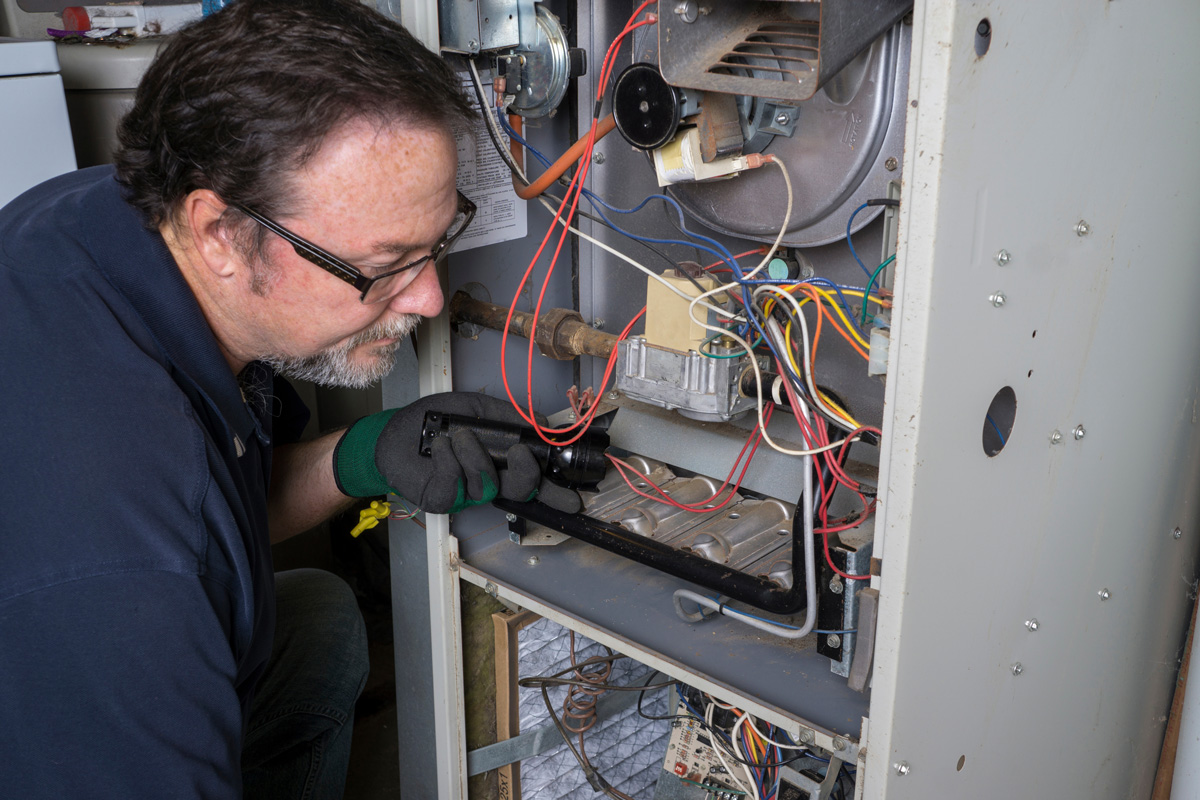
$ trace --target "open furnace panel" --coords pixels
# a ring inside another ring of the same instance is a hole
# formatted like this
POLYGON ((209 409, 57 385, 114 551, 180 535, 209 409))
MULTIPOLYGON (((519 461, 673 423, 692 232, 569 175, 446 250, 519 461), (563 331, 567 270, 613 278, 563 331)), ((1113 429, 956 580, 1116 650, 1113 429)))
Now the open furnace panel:
MULTIPOLYGON (((995 733, 1089 711, 1094 695, 1060 673, 1086 667, 1120 703, 1104 712, 1114 722, 1165 706, 1173 676, 1157 676, 1142 707, 1129 699, 1147 660, 1174 662, 1188 601, 1181 591, 1166 603, 1168 621, 1149 633, 1136 619, 1155 607, 1139 588, 1154 585, 1156 558, 1194 577, 1195 546, 1156 541, 1151 551, 1081 537, 1080 516, 1060 509, 1102 493, 1143 495, 1158 527, 1188 529, 1196 514, 1184 508, 1195 434, 1168 439, 1169 415, 1148 431, 1173 490, 1131 486, 1102 460, 1116 440, 1093 444, 1094 423, 1120 415, 1100 387, 1107 364, 1137 370, 1176 401, 1195 395, 1196 359, 1169 377, 1130 354, 1142 336, 1125 336, 1097 350, 1082 328, 1115 314, 1119 268, 1150 236, 1140 221, 1122 224, 1118 207, 1081 165, 1063 161, 1058 136, 1037 136, 1009 115, 981 130, 986 98, 1071 131, 1086 114, 1067 102, 1132 79, 1103 62, 1103 44, 1150 37, 1115 5, 1099 20, 1078 1, 1043 15, 972 5, 847 0, 572 4, 515 2, 441 3, 438 41, 493 121, 459 140, 466 192, 480 203, 484 223, 448 266, 449 314, 423 331, 420 391, 480 390, 549 416, 570 437, 584 417, 607 415, 608 452, 624 463, 585 487, 579 516, 521 503, 429 520, 425 535, 392 532, 394 584, 405 615, 398 669, 421 677, 401 714, 431 720, 435 758, 401 769, 417 796, 461 797, 464 766, 456 588, 460 579, 558 622, 758 718, 813 756, 853 766, 856 796, 999 796, 1025 781, 999 766, 1013 754, 1039 764, 1037 787, 1079 788, 1066 773, 1109 763, 1091 753, 1120 753, 1125 769, 1103 796, 1142 796, 1162 725, 1141 732, 1130 749, 1097 730, 1083 753, 1047 759, 995 733), (563 181, 548 181, 548 204, 513 199, 509 172, 541 175, 577 141, 563 181), (1121 633, 1140 641, 1145 658, 1096 663, 1082 654, 1121 633), (1081 548, 1091 557, 1050 577, 1000 541, 1068 563, 1081 548), (1096 40, 1071 62, 1052 45, 1077 20, 1096 40), (1044 635, 1039 608, 1052 609, 1062 626, 1095 631, 1074 643, 1044 635), (1083 597, 1108 601, 1119 579, 1129 604, 1119 619, 1099 618, 1083 597), (1086 306, 1063 310, 1061 294, 1087 274, 1086 306), (559 240, 554 218, 564 195, 577 233, 559 240), (1016 76, 1033 63, 1048 89, 1033 94, 1016 76), (1045 374, 1062 357, 1082 365, 1066 380, 1045 374), (570 176, 583 174, 588 194, 575 198, 570 176), (1107 264, 1103 284, 1088 268, 1107 264)), ((1162 151, 1126 182, 1184 180, 1162 151)), ((1177 282, 1186 238, 1161 241, 1157 268, 1177 282)), ((1124 505, 1084 514, 1102 528, 1139 519, 1124 505)), ((385 385, 385 403, 409 400, 419 387, 396 376, 385 385)), ((1130 124, 1113 124, 1102 144, 1113 148, 1137 138, 1130 124)), ((429 754, 429 741, 402 741, 402 752, 429 754)))

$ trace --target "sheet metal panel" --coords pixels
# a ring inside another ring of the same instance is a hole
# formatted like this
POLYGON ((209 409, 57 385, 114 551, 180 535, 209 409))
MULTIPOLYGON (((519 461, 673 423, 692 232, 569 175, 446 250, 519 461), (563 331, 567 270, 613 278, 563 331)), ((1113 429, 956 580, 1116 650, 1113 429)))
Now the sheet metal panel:
POLYGON ((1197 406, 1200 322, 1191 306, 1200 287, 1199 164, 1191 152, 1200 123, 1200 53, 1192 45, 1200 31, 1200 6, 1167 2, 952 3, 917 2, 897 284, 898 301, 881 468, 881 614, 869 735, 866 798, 1146 797, 1150 792, 1197 573, 1197 406), (989 459, 981 449, 981 430, 992 395, 1006 385, 1017 393, 1016 420, 1004 451, 989 459), (976 27, 985 16, 991 24, 991 48, 981 57, 975 52, 976 27), (1012 254, 1006 266, 993 258, 1001 248, 1012 254), (1007 299, 999 309, 988 300, 999 290, 1007 299))

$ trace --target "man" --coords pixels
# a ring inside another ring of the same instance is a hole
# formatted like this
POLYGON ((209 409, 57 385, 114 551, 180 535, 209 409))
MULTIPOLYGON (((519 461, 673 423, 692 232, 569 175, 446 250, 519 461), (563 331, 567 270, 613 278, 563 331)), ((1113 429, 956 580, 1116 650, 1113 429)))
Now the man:
MULTIPOLYGON (((474 206, 455 190, 456 150, 450 126, 470 113, 451 70, 398 26, 351 0, 241 0, 178 34, 151 67, 121 128, 116 168, 85 169, 36 187, 0 212, 0 409, 8 420, 0 457, 0 795, 23 797, 339 797, 348 761, 353 706, 366 678, 365 638, 351 592, 338 579, 316 571, 272 577, 269 543, 306 529, 358 498, 395 490, 429 512, 447 512, 501 495, 525 499, 540 491, 541 473, 526 447, 509 451, 507 470, 498 471, 471 435, 437 442, 432 459, 417 456, 417 435, 425 409, 505 417, 500 401, 476 395, 442 395, 364 419, 347 431, 296 444, 295 397, 277 373, 346 386, 367 386, 390 370, 395 350, 420 317, 438 313, 444 303, 433 263, 469 222, 474 206)), ((578 499, 544 487, 541 496, 568 508, 578 499)))

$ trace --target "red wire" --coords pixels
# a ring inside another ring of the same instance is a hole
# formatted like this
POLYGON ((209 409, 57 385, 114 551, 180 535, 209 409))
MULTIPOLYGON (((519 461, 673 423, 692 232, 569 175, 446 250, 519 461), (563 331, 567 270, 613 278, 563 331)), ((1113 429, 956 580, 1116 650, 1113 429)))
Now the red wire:
MULTIPOLYGON (((657 497, 640 491, 632 482, 625 471, 627 469, 639 475, 640 479, 645 479, 633 466, 611 455, 607 455, 617 468, 618 473, 631 489, 638 495, 664 503, 683 510, 695 513, 710 513, 725 507, 737 492, 762 439, 760 431, 755 427, 745 442, 723 484, 707 499, 691 504, 682 504, 672 498, 660 487, 647 480, 645 482, 661 496, 657 497), (718 497, 729 484, 747 447, 750 447, 750 452, 742 466, 741 471, 728 497, 719 506, 705 507, 718 497)), ((768 422, 774 405, 768 405, 765 415, 768 422)))
MULTIPOLYGON (((548 429, 539 424, 533 411, 532 382, 534 337, 536 324, 553 271, 568 231, 563 227, 535 307, 533 328, 530 332, 527 361, 527 392, 528 412, 518 404, 509 386, 506 362, 508 330, 520 296, 553 233, 554 226, 551 226, 521 279, 510 307, 502 337, 501 368, 503 383, 510 402, 525 421, 534 427, 540 438, 552 444, 568 444, 577 440, 587 429, 594 417, 597 406, 593 405, 588 415, 579 417, 574 424, 561 429, 548 429), (561 442, 548 438, 548 434, 561 433, 572 430, 580 426, 580 432, 568 442, 561 442)), ((568 222, 574 217, 582 188, 591 162, 590 155, 594 147, 598 117, 594 116, 585 147, 580 159, 582 166, 576 170, 556 214, 568 222), (563 216, 563 210, 570 201, 570 212, 563 216)), ((602 101, 606 84, 606 76, 610 74, 615 63, 613 59, 623 39, 634 29, 657 22, 657 17, 652 14, 640 22, 634 22, 635 18, 655 0, 646 0, 632 15, 624 28, 610 46, 603 62, 596 106, 602 101)), ((606 382, 615 364, 615 348, 604 377, 606 382)), ((636 318, 622 335, 626 335, 636 318)))

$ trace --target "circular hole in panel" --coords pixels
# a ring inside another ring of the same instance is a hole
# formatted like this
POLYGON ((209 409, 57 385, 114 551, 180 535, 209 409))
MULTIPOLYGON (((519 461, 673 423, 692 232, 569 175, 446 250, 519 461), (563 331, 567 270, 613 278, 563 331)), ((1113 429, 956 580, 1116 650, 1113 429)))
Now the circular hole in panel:
POLYGON ((1031 339, 1032 338, 1036 338, 1037 334, 1037 330, 1035 329, 1032 333, 1031 339))
POLYGON ((740 519, 741 514, 735 513, 730 513, 728 516, 729 519, 735 520, 740 519))
POLYGON ((1027 374, 1027 378, 1031 378, 1032 377, 1033 369, 1029 370, 1027 374))
POLYGON ((776 533, 780 536, 785 536, 790 535, 790 531, 786 529, 779 529, 776 533))
POLYGON ((704 509, 710 509, 714 508, 714 504, 710 503, 703 506, 704 509))
POLYGON ((960 771, 964 768, 966 758, 965 755, 960 755, 960 756, 957 762, 956 770, 960 771))
POLYGON ((997 392, 993 398, 983 421, 982 446, 986 456, 993 457, 1002 451, 1009 440, 1015 420, 1017 402, 1014 390, 1007 386, 997 392))
POLYGON ((636 483, 636 487, 640 489, 644 489, 648 488, 648 484, 643 482, 636 483))
POLYGON ((978 57, 984 56, 988 51, 991 42, 992 30, 990 22, 987 18, 983 18, 978 24, 976 28, 974 43, 976 53, 978 57))

